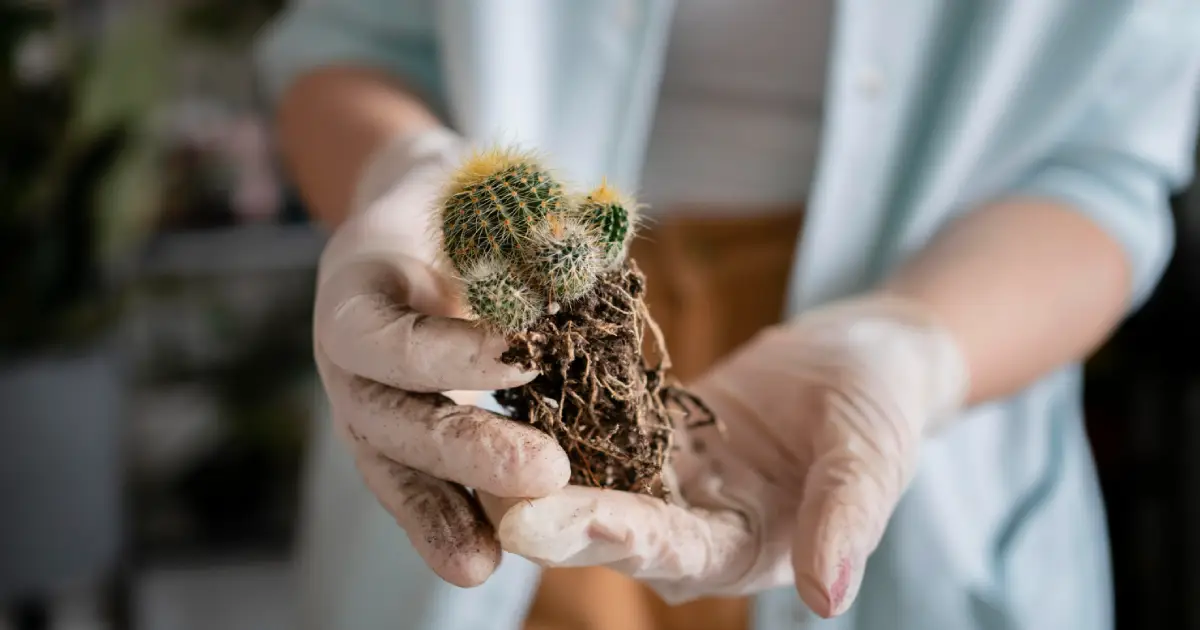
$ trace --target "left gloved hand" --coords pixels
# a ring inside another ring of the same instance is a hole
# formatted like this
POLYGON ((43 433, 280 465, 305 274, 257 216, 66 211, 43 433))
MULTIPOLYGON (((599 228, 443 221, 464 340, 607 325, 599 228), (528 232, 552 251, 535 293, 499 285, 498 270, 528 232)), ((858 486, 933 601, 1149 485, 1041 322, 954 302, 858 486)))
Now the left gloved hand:
POLYGON ((877 547, 890 516, 913 475, 922 438, 961 407, 969 381, 963 357, 951 337, 917 306, 891 296, 871 296, 825 307, 763 332, 691 387, 724 424, 688 430, 673 460, 684 506, 634 494, 571 486, 551 496, 511 504, 497 527, 502 548, 547 566, 608 566, 647 583, 673 605, 701 597, 743 595, 794 582, 807 606, 825 618, 845 612, 856 596, 867 556, 877 547))

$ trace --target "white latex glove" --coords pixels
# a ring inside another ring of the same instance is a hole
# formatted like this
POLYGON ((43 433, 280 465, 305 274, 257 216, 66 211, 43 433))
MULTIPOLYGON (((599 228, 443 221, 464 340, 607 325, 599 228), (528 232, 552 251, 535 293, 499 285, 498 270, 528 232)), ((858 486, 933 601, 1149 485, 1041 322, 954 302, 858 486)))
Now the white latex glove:
POLYGON ((701 597, 742 595, 794 582, 807 606, 825 618, 844 612, 856 596, 866 559, 878 544, 892 512, 913 474, 922 438, 959 409, 967 388, 967 371, 955 342, 917 309, 894 298, 871 297, 825 307, 762 333, 710 372, 692 388, 726 426, 724 439, 714 426, 692 430, 675 460, 685 507, 639 495, 571 486, 553 496, 510 505, 497 526, 503 548, 547 566, 606 565, 646 582, 672 604, 701 597))
POLYGON ((357 466, 367 485, 404 531, 427 564, 442 578, 461 587, 480 584, 492 574, 502 555, 494 531, 467 487, 501 497, 538 497, 562 488, 570 478, 567 455, 545 434, 442 394, 454 390, 490 390, 520 385, 533 378, 497 361, 507 344, 458 316, 457 287, 440 266, 431 220, 437 195, 461 152, 461 140, 443 129, 390 143, 369 161, 359 187, 354 212, 332 237, 321 258, 314 316, 314 354, 337 429, 353 449, 357 466))

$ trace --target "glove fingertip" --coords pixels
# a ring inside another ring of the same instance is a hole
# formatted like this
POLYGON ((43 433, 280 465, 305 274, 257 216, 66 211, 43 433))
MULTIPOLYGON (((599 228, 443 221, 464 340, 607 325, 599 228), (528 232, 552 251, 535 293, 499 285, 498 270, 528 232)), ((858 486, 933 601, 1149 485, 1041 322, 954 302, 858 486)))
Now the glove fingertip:
POLYGON ((498 567, 501 557, 501 549, 490 524, 483 517, 481 508, 473 505, 469 511, 476 514, 469 520, 455 517, 416 521, 411 518, 399 517, 396 522, 404 529, 417 552, 434 573, 447 582, 463 588, 470 588, 484 583, 498 567))
POLYGON ((567 455, 558 444, 548 439, 547 443, 537 447, 534 455, 538 465, 526 468, 521 475, 520 485, 526 490, 521 495, 530 498, 537 498, 547 496, 563 489, 568 485, 571 474, 571 465, 567 455))
POLYGON ((494 389, 505 389, 524 385, 535 379, 540 373, 536 370, 529 370, 505 362, 502 357, 511 348, 508 340, 501 336, 477 328, 484 335, 478 355, 475 357, 477 365, 482 368, 486 378, 494 389))
POLYGON ((405 347, 405 387, 419 391, 472 390, 489 391, 518 387, 533 381, 540 373, 535 370, 528 370, 505 362, 501 357, 510 348, 507 339, 487 331, 470 321, 448 318, 426 318, 423 324, 415 325, 409 342, 405 347))
POLYGON ((365 482, 385 510, 389 512, 427 566, 447 582, 463 588, 480 585, 494 572, 500 561, 501 551, 493 529, 480 507, 464 488, 433 477, 389 460, 375 453, 360 448, 356 461, 365 482))
POLYGON ((550 496, 562 490, 567 484, 565 480, 560 483, 559 476, 552 466, 534 466, 525 468, 518 471, 510 468, 506 479, 489 479, 487 483, 478 484, 477 487, 485 489, 498 497, 509 499, 537 499, 550 496))
POLYGON ((444 580, 456 586, 463 588, 472 588, 483 584, 498 568, 501 558, 501 551, 498 544, 482 546, 476 549, 459 551, 435 564, 431 564, 431 568, 444 580))
MULTIPOLYGON (((495 472, 482 484, 467 484, 503 498, 540 498, 562 490, 569 482, 571 474, 571 464, 566 452, 551 436, 527 424, 514 421, 506 417, 492 419, 500 423, 489 423, 488 439, 478 439, 475 444, 484 446, 488 458, 494 462, 495 472)), ((485 404, 481 407, 486 412, 498 415, 498 407, 485 404)))
POLYGON ((796 565, 795 569, 795 584, 799 597, 810 610, 821 618, 831 618, 833 614, 833 608, 832 599, 825 586, 807 570, 796 565))
POLYGON ((568 562, 592 543, 584 531, 591 518, 574 507, 570 501, 556 501, 551 498, 537 501, 519 502, 506 511, 496 527, 497 537, 503 549, 542 564, 559 565, 568 562))
POLYGON ((864 561, 859 540, 861 522, 847 513, 844 505, 836 501, 808 505, 801 509, 792 552, 795 582, 801 598, 812 611, 823 618, 835 617, 845 612, 855 600, 861 583, 864 561))

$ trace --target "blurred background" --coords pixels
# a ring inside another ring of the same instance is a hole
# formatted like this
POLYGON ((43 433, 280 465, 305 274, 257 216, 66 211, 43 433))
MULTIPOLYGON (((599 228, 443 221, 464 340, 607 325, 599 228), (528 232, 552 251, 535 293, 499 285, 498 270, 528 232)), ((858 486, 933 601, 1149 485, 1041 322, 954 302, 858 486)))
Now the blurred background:
POLYGON ((309 316, 314 265, 323 241, 279 175, 257 105, 248 48, 259 25, 283 4, 278 0, 122 1, 0 2, 0 446, 0 600, 11 628, 293 629, 286 569, 294 526, 301 459, 317 390, 311 359, 309 316))
MULTIPOLYGON (((248 52, 255 30, 285 3, 281 0, 76 0, 54 3, 0 1, 0 449, 0 630, 35 628, 274 630, 296 627, 289 569, 308 431, 320 406, 309 337, 313 273, 323 240, 281 175, 258 101, 248 52)), ((1200 312, 1200 189, 1177 196, 1177 255, 1158 293, 1088 365, 1089 426, 1109 505, 1120 628, 1200 628, 1200 362, 1195 360, 1200 312)))

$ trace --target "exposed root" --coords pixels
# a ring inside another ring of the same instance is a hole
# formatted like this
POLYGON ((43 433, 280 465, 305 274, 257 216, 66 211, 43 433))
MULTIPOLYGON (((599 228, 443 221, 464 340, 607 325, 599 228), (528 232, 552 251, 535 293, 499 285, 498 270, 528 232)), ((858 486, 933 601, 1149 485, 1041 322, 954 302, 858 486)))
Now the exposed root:
POLYGON ((504 362, 541 372, 539 376, 527 385, 495 393, 498 401, 515 419, 525 421, 553 436, 569 455, 572 466, 571 484, 641 493, 667 498, 669 491, 663 477, 674 442, 672 417, 692 426, 716 422, 704 404, 676 383, 669 374, 670 360, 661 330, 651 317, 644 301, 645 278, 631 259, 623 267, 601 275, 595 288, 584 298, 540 319, 526 331, 509 337, 511 348, 501 357, 504 362), (642 349, 647 332, 652 340, 653 356, 643 356, 642 349))

